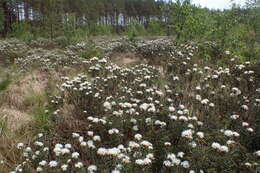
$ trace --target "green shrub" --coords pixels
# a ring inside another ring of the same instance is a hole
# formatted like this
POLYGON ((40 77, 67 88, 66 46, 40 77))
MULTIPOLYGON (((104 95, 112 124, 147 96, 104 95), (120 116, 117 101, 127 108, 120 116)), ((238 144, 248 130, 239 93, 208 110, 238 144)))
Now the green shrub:
POLYGON ((101 36, 106 35, 107 36, 112 35, 113 30, 112 26, 104 25, 100 25, 96 26, 96 32, 95 30, 97 36, 98 35, 103 35, 101 36))
POLYGON ((221 59, 221 56, 222 58, 224 53, 221 49, 220 45, 216 43, 212 42, 207 42, 200 44, 198 47, 198 56, 201 58, 203 58, 207 60, 216 60, 221 59))
POLYGON ((260 48, 258 47, 254 47, 252 48, 245 48, 241 50, 241 56, 245 57, 244 58, 244 61, 259 61, 260 53, 260 48))
POLYGON ((92 44, 91 45, 87 47, 88 48, 80 52, 80 56, 83 58, 88 59, 94 57, 100 57, 102 56, 102 52, 98 49, 92 44))
POLYGON ((11 83, 11 80, 8 76, 7 78, 1 81, 0 82, 0 92, 6 90, 10 83, 11 83))
POLYGON ((144 26, 137 21, 134 21, 130 23, 127 28, 127 34, 130 40, 134 40, 135 37, 144 35, 146 34, 146 30, 145 30, 144 26))
POLYGON ((152 35, 160 35, 158 36, 163 35, 165 34, 163 29, 159 22, 153 21, 151 23, 150 21, 147 27, 147 32, 152 35))
POLYGON ((33 36, 34 35, 30 33, 30 26, 25 22, 20 22, 22 23, 14 24, 12 26, 12 32, 10 34, 11 37, 14 37, 20 39, 24 41, 30 41, 34 39, 33 36))
POLYGON ((87 38, 88 34, 88 30, 84 28, 77 28, 75 32, 75 37, 77 41, 77 42, 81 40, 85 40, 87 38))

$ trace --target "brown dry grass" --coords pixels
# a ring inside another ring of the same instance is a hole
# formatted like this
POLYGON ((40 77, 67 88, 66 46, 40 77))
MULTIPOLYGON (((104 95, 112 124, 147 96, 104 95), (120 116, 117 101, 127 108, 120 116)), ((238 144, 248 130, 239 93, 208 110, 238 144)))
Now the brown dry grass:
POLYGON ((47 83, 48 78, 47 80, 46 74, 42 73, 36 71, 29 74, 16 81, 9 86, 8 93, 6 97, 6 101, 4 105, 6 107, 13 108, 11 109, 25 110, 26 108, 25 104, 24 106, 25 99, 29 97, 33 94, 35 94, 39 95, 43 94, 47 83))
POLYGON ((6 117, 7 121, 8 128, 12 131, 16 131, 17 130, 24 125, 25 125, 31 122, 32 118, 29 114, 28 105, 27 100, 31 97, 35 95, 43 95, 45 91, 45 89, 47 85, 47 80, 48 80, 45 74, 38 72, 33 72, 24 76, 23 76, 12 83, 5 92, 2 105, 0 108, 0 115, 6 117))
POLYGON ((137 55, 132 52, 127 52, 121 53, 117 52, 112 55, 111 54, 112 60, 115 64, 116 64, 120 66, 129 66, 139 64, 142 62, 141 58, 137 56, 137 55))
POLYGON ((7 108, 1 108, 1 112, 0 112, 2 116, 6 118, 7 122, 7 129, 11 130, 10 131, 14 132, 18 130, 23 126, 29 124, 31 122, 31 118, 30 115, 25 112, 20 111, 22 110, 18 110, 7 108))
POLYGON ((33 133, 31 133, 30 126, 24 127, 26 126, 22 127, 15 133, 16 134, 10 132, 6 132, 0 136, 0 161, 2 161, 4 162, 4 166, 3 168, 1 164, 0 167, 0 172, 3 173, 7 172, 7 170, 9 170, 19 163, 20 163, 21 159, 21 153, 18 151, 17 146, 18 143, 23 142, 30 143, 31 140, 32 142, 33 137, 33 133))
POLYGON ((47 99, 46 92, 49 88, 49 82, 58 76, 56 75, 49 75, 49 74, 37 71, 33 71, 33 72, 18 76, 8 87, 9 88, 1 93, 2 99, 1 97, 0 112, 0 120, 6 122, 6 127, 1 131, 0 136, 0 161, 3 160, 7 166, 7 167, 3 168, 0 164, 0 172, 7 172, 8 167, 14 167, 20 160, 21 156, 16 148, 17 143, 22 142, 30 142, 33 138, 35 132, 34 129, 33 122, 32 110, 47 103, 47 99))

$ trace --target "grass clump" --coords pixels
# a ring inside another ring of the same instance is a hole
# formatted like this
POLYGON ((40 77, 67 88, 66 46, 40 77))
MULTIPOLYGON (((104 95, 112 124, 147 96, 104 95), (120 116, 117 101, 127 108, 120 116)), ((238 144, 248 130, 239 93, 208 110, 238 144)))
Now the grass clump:
POLYGON ((7 118, 5 116, 1 116, 0 119, 0 138, 4 133, 5 135, 5 133, 7 129, 7 118))
POLYGON ((1 81, 0 82, 0 92, 6 90, 10 84, 11 82, 11 81, 10 77, 5 77, 7 78, 1 81))
POLYGON ((51 112, 50 112, 46 109, 43 107, 39 107, 35 109, 32 114, 34 127, 36 128, 36 131, 42 131, 47 130, 48 132, 49 128, 51 122, 50 120, 51 116, 51 112))
POLYGON ((46 96, 44 94, 40 94, 32 93, 32 95, 26 97, 24 101, 24 105, 27 107, 32 107, 30 108, 37 107, 38 107, 44 104, 46 100, 46 96))

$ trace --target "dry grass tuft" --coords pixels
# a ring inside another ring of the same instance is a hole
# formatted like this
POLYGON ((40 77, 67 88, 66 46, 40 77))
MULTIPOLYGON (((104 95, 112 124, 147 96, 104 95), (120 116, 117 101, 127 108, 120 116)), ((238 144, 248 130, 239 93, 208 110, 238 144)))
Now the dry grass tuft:
POLYGON ((33 140, 33 133, 30 132, 32 131, 26 128, 30 128, 30 126, 29 126, 18 129, 21 131, 15 133, 5 132, 5 133, 1 135, 0 142, 0 161, 4 161, 4 165, 0 165, 0 171, 1 173, 3 172, 4 173, 15 165, 17 165, 21 160, 22 159, 20 151, 18 151, 17 147, 17 143, 24 142, 29 142, 33 140))
POLYGON ((30 123, 32 119, 31 119, 30 115, 25 112, 21 112, 23 111, 8 108, 2 107, 0 111, 0 114, 4 117, 6 117, 7 123, 7 129, 13 132, 14 132, 18 130, 23 126, 30 123))
POLYGON ((5 163, 6 167, 0 167, 0 172, 5 172, 15 165, 20 161, 21 157, 16 147, 17 143, 22 142, 27 142, 32 140, 35 132, 33 122, 34 124, 34 118, 32 115, 32 111, 38 107, 43 107, 45 103, 47 103, 46 91, 48 87, 48 82, 50 77, 45 73, 37 71, 32 72, 18 77, 8 86, 8 89, 1 93, 0 115, 1 125, 3 126, 0 135, 0 162, 2 159, 5 163))
POLYGON ((13 109, 25 110, 26 109, 26 105, 24 104, 26 99, 34 94, 40 95, 44 94, 44 93, 47 83, 48 78, 47 80, 46 74, 38 72, 33 72, 28 75, 24 76, 23 78, 18 80, 10 85, 8 91, 6 98, 5 106, 9 107, 13 109))
POLYGON ((138 57, 135 53, 131 52, 123 53, 118 52, 114 53, 111 57, 112 57, 112 61, 116 64, 122 66, 127 66, 139 64, 141 63, 141 58, 138 57))

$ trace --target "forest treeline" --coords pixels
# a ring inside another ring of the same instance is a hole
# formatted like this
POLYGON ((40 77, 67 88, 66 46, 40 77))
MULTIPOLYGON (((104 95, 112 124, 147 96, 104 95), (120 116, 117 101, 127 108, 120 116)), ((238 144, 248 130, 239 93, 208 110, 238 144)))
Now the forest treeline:
POLYGON ((89 27, 97 25, 109 25, 113 26, 113 31, 119 33, 123 31, 123 26, 125 26, 133 21, 138 21, 138 22, 146 25, 154 19, 160 20, 160 22, 163 15, 162 7, 166 4, 164 1, 146 0, 77 0, 8 0, 2 0, 1 6, 5 19, 5 24, 2 32, 4 36, 12 29, 11 24, 21 22, 21 20, 30 21, 30 24, 36 27, 47 27, 47 29, 53 29, 60 28, 60 25, 67 21, 73 22, 76 28, 81 27, 89 27), (53 23, 56 27, 52 28, 53 23))
POLYGON ((250 47, 254 48, 259 45, 260 35, 260 11, 259 0, 247 0, 246 5, 242 7, 233 4, 233 8, 226 10, 212 10, 193 5, 191 0, 178 0, 174 1, 154 0, 0 0, 0 32, 2 37, 14 37, 26 40, 33 40, 40 37, 52 39, 62 37, 68 40, 84 38, 93 35, 127 35, 131 37, 147 35, 154 35, 158 36, 162 35, 173 36, 178 40, 213 40, 219 43, 220 47, 239 47, 237 48, 250 47))

